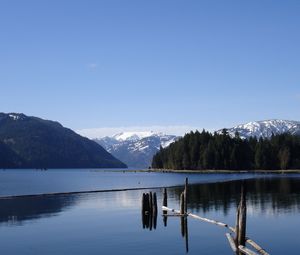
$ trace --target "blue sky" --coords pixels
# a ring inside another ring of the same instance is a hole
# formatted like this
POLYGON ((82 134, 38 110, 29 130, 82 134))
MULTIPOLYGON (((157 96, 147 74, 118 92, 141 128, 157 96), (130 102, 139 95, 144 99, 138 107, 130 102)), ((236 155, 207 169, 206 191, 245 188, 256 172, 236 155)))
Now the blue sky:
POLYGON ((118 127, 181 126, 213 129, 231 126, 249 121, 275 118, 300 120, 300 1, 275 1, 262 0, 242 1, 220 0, 194 1, 158 0, 144 1, 140 0, 74 1, 43 0, 31 1, 1 0, 0 5, 0 85, 1 90, 0 111, 7 112, 23 112, 27 114, 60 121, 64 125, 74 129, 118 127))

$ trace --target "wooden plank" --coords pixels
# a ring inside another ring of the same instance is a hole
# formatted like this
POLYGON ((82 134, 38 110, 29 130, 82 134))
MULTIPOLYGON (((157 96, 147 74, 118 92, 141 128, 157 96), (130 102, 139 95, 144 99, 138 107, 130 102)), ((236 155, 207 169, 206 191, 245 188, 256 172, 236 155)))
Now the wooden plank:
MULTIPOLYGON (((190 213, 187 214, 187 215, 200 220, 214 224, 224 227, 228 227, 228 225, 224 223, 213 220, 206 218, 190 213)), ((172 209, 164 206, 163 205, 162 210, 165 210, 173 212, 180 214, 181 214, 179 210, 172 209)))
POLYGON ((226 233, 226 236, 233 251, 235 254, 237 252, 237 248, 234 240, 230 233, 226 233))
POLYGON ((269 253, 268 253, 260 246, 254 241, 250 239, 247 237, 246 238, 246 242, 254 248, 262 255, 269 255, 269 253))
POLYGON ((259 254, 253 251, 242 245, 239 245, 238 247, 239 251, 246 255, 259 255, 259 254))

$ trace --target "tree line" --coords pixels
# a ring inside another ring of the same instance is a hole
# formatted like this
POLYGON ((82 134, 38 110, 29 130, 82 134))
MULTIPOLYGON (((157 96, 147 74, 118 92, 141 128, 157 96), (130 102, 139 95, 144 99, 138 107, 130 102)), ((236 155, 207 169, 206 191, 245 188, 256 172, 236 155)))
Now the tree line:
POLYGON ((152 168, 159 169, 173 169, 177 170, 181 169, 188 170, 215 170, 219 169, 230 170, 255 170, 300 169, 300 136, 295 136, 287 133, 278 135, 273 135, 269 138, 261 138, 251 137, 248 139, 241 139, 237 131, 233 138, 228 133, 225 128, 221 133, 211 133, 204 130, 201 132, 197 131, 188 133, 177 141, 165 148, 161 148, 154 156, 152 162, 152 168))

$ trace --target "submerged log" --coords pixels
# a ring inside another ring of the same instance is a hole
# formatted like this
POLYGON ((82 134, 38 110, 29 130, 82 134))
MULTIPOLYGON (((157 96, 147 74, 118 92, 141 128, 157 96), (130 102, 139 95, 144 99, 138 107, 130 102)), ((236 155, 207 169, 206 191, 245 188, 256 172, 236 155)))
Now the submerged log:
POLYGON ((237 248, 234 240, 230 233, 226 233, 226 236, 233 251, 235 254, 237 252, 237 248))

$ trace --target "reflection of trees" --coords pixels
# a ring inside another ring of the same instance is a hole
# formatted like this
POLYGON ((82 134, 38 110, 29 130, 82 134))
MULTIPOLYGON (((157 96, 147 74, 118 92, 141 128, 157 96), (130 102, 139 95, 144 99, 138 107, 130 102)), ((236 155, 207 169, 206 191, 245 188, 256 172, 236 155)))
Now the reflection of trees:
MULTIPOLYGON (((268 178, 250 179, 245 181, 247 185, 248 192, 247 193, 247 204, 250 206, 259 208, 263 211, 267 208, 272 210, 273 212, 294 210, 300 211, 300 179, 286 177, 288 178, 268 178)), ((204 212, 212 210, 223 210, 225 216, 233 205, 236 207, 239 201, 240 193, 241 181, 230 181, 228 182, 223 182, 192 185, 189 186, 189 195, 188 208, 204 212)), ((178 187, 168 189, 169 192, 179 201, 182 188, 178 187)))
POLYGON ((19 197, 3 199, 0 199, 0 223, 7 222, 13 224, 22 224, 23 221, 35 219, 43 217, 50 216, 54 215, 64 210, 64 208, 68 207, 75 203, 75 201, 78 197, 78 195, 56 195, 54 196, 45 196, 19 197))

